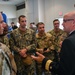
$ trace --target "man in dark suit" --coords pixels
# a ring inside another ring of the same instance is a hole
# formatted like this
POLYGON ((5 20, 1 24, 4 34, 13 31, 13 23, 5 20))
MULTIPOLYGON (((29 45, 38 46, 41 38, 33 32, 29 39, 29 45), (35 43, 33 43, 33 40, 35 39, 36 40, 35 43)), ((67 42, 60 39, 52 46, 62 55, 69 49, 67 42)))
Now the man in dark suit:
POLYGON ((70 12, 64 15, 63 20, 63 24, 62 24, 64 28, 64 32, 65 31, 69 34, 67 38, 63 41, 60 54, 60 61, 56 62, 50 60, 46 58, 44 57, 46 56, 41 55, 43 54, 37 53, 38 57, 36 57, 32 55, 31 57, 35 60, 40 62, 41 60, 42 64, 42 67, 47 70, 51 71, 51 72, 56 74, 59 75, 75 75, 75 11, 71 11, 73 12, 70 12))

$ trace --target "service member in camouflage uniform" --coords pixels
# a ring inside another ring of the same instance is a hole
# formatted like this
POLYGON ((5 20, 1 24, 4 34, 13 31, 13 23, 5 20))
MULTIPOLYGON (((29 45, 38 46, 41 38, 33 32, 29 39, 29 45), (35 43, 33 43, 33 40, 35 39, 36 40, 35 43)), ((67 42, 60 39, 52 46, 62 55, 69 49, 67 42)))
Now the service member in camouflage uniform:
MULTIPOLYGON (((14 63, 14 58, 12 54, 7 46, 3 44, 5 42, 0 40, 0 75, 16 75, 17 70, 15 62, 14 63), (6 61, 6 59, 7 59, 7 60, 6 61), (7 63, 7 61, 8 61, 8 62, 7 63), (9 65, 10 65, 10 66, 9 67, 9 65)), ((4 24, 2 15, 1 14, 0 12, 0 36, 1 34, 2 35, 4 30, 3 25, 4 24)), ((1 36, 0 37, 1 39, 1 36)))
POLYGON ((36 46, 36 42, 34 41, 36 41, 35 36, 35 32, 33 30, 29 29, 26 28, 26 22, 27 24, 26 16, 22 15, 20 15, 18 19, 20 24, 20 27, 12 31, 10 35, 11 36, 10 39, 10 48, 14 51, 14 55, 18 70, 17 75, 34 75, 35 71, 34 67, 35 67, 33 59, 31 58, 31 54, 34 54, 36 46))
POLYGON ((55 50, 58 52, 60 52, 60 42, 64 40, 67 36, 67 33, 60 29, 59 27, 60 23, 58 19, 56 19, 53 21, 54 29, 48 32, 49 33, 52 35, 52 39, 54 47, 54 51, 55 50))
MULTIPOLYGON (((48 58, 52 60, 53 60, 53 56, 54 58, 52 51, 53 49, 54 51, 54 49, 50 40, 51 39, 51 35, 49 33, 45 33, 45 26, 43 22, 39 22, 38 24, 37 22, 37 26, 36 24, 38 31, 38 33, 36 33, 37 46, 36 50, 47 57, 48 58)), ((42 75, 43 71, 44 72, 45 75, 51 75, 51 73, 47 71, 44 71, 42 70, 41 66, 41 62, 39 63, 40 62, 36 62, 36 69, 37 75, 42 75)))

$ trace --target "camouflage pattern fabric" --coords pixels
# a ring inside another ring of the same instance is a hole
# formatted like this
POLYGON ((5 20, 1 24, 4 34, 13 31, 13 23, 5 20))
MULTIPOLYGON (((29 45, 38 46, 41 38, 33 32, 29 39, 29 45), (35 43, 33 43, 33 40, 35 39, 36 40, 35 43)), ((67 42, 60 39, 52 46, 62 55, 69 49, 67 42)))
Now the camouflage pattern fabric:
POLYGON ((54 29, 48 32, 49 33, 52 35, 52 38, 54 49, 55 50, 58 52, 60 51, 60 45, 59 45, 61 41, 62 41, 67 37, 67 33, 60 29, 59 30, 56 34, 54 30, 54 29))
POLYGON ((10 47, 9 44, 9 40, 6 34, 4 37, 4 35, 0 35, 0 42, 4 43, 6 46, 10 47))
MULTIPOLYGON (((48 34, 50 33, 46 33, 42 36, 43 37, 39 36, 38 32, 36 35, 37 43, 37 48, 36 49, 39 53, 40 48, 41 49, 45 50, 43 49, 46 48, 50 50, 51 51, 43 53, 43 55, 47 56, 45 57, 50 59, 53 60, 54 56, 52 52, 52 51, 54 48, 52 45, 51 39, 50 41, 52 35, 48 34)), ((42 73, 43 71, 45 75, 51 75, 51 73, 47 71, 44 71, 41 67, 41 63, 37 62, 36 63, 36 67, 37 75, 42 75, 42 73)))
MULTIPOLYGON (((29 65, 24 64, 23 60, 22 62, 22 58, 19 54, 18 51, 22 49, 27 48, 28 51, 35 50, 36 46, 36 42, 34 41, 36 41, 35 36, 35 32, 32 30, 28 29, 27 28, 25 32, 20 31, 18 27, 17 29, 13 30, 10 35, 11 36, 10 39, 10 47, 13 52, 14 50, 14 55, 17 66, 18 70, 18 75, 26 75, 24 74, 29 75, 34 75, 34 65, 35 67, 34 63, 33 65, 34 61, 31 57, 33 63, 29 65)), ((29 53, 31 54, 27 54, 30 55, 35 53, 29 53)), ((26 62, 29 63, 31 62, 26 62)))

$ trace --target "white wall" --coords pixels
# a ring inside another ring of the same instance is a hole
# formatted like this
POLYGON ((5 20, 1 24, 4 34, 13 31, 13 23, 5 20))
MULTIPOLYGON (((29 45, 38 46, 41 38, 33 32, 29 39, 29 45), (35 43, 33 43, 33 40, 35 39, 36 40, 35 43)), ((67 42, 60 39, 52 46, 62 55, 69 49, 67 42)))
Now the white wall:
POLYGON ((16 12, 17 16, 16 14, 17 18, 21 15, 26 15, 25 12, 25 7, 24 9, 18 10, 16 12))
POLYGON ((12 5, 5 5, 1 4, 3 5, 0 4, 0 11, 3 11, 7 16, 7 18, 16 18, 16 6, 12 5))
POLYGON ((44 0, 38 0, 38 11, 39 15, 38 13, 39 18, 39 22, 46 22, 44 21, 45 19, 45 4, 44 0))
POLYGON ((44 22, 44 16, 45 18, 44 10, 45 12, 44 7, 44 0, 27 0, 26 3, 26 9, 27 15, 28 25, 31 21, 32 22, 38 23, 40 21, 44 22))
POLYGON ((27 0, 26 3, 26 13, 28 25, 29 28, 29 23, 35 20, 33 20, 34 14, 33 16, 34 13, 33 8, 34 10, 33 4, 34 0, 29 1, 31 0, 27 0))

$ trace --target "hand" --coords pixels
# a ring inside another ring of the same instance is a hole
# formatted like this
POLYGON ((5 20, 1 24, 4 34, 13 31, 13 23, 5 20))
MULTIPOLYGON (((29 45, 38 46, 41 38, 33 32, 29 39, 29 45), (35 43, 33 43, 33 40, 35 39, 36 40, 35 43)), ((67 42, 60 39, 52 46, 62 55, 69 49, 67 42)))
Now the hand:
POLYGON ((35 53, 39 56, 37 56, 31 55, 31 57, 35 60, 39 62, 42 62, 45 57, 46 56, 44 56, 38 52, 35 53))
POLYGON ((26 54, 27 50, 26 49, 22 49, 22 51, 21 49, 19 53, 22 57, 26 57, 28 55, 26 54))

